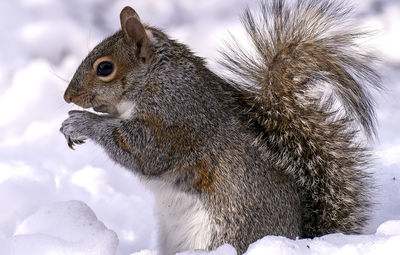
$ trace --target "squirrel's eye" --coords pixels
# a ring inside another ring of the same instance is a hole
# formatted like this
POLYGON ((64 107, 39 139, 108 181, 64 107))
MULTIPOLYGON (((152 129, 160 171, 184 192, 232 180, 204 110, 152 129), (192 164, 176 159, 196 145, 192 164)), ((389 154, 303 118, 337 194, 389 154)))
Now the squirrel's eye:
POLYGON ((112 81, 115 77, 117 73, 117 66, 114 62, 112 58, 109 56, 104 56, 102 57, 97 59, 93 64, 93 68, 94 74, 96 78, 104 82, 108 82, 112 81))
POLYGON ((114 64, 108 61, 104 61, 100 63, 99 63, 97 67, 97 75, 103 77, 108 76, 113 72, 114 68, 114 64))

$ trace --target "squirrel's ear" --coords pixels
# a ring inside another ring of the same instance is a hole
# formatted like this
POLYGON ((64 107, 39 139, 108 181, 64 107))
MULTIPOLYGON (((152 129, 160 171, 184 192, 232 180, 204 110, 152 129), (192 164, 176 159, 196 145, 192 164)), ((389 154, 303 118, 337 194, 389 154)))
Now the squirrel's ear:
POLYGON ((137 49, 136 53, 138 58, 139 58, 145 62, 147 61, 150 55, 150 41, 143 25, 140 21, 139 17, 135 10, 127 6, 121 11, 120 16, 121 26, 124 34, 124 38, 127 44, 131 46, 135 46, 137 49))

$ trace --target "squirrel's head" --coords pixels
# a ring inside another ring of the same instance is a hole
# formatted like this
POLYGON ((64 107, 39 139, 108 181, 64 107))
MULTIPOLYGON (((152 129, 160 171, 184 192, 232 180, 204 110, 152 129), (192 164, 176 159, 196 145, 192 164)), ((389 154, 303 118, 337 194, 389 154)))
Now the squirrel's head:
POLYGON ((140 21, 139 17, 135 11, 129 7, 125 7, 120 13, 121 30, 105 40, 95 47, 84 60, 79 67, 65 92, 64 97, 66 102, 75 104, 85 108, 93 107, 95 111, 107 113, 114 115, 121 115, 123 110, 120 106, 124 94, 130 89, 129 84, 133 83, 127 81, 127 75, 133 72, 140 72, 142 66, 146 64, 151 56, 151 45, 148 32, 145 27, 140 21))

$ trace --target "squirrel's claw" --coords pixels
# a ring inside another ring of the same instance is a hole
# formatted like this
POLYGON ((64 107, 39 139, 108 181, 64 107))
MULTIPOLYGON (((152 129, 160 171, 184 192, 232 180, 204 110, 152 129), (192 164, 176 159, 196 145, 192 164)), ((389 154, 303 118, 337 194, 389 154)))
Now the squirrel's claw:
POLYGON ((67 137, 68 145, 72 150, 75 150, 74 145, 77 144, 79 145, 85 143, 85 139, 79 140, 74 140, 69 137, 68 139, 67 137))
POLYGON ((81 140, 76 140, 73 142, 77 144, 81 144, 85 143, 85 139, 81 140))
POLYGON ((75 150, 73 146, 74 146, 74 142, 69 138, 66 140, 68 140, 68 144, 69 148, 72 148, 70 149, 75 150))

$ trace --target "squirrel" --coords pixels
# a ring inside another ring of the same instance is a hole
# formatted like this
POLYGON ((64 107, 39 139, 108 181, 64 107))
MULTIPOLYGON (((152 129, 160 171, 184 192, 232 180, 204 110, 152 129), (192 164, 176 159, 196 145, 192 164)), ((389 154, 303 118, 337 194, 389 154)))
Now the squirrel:
POLYGON ((300 0, 290 3, 281 0, 261 1, 259 16, 247 8, 241 18, 253 48, 249 51, 235 42, 222 51, 223 59, 222 64, 231 74, 225 77, 219 76, 206 67, 205 60, 193 54, 187 46, 169 38, 163 31, 142 22, 134 9, 125 6, 120 14, 121 29, 97 45, 81 63, 64 94, 65 101, 94 111, 71 111, 60 129, 71 148, 89 139, 102 147, 111 159, 132 172, 154 193, 160 229, 158 240, 161 254, 168 255, 191 249, 212 250, 225 243, 233 245, 241 255, 245 252, 249 244, 267 235, 278 235, 290 238, 311 238, 330 233, 362 233, 369 217, 373 179, 368 170, 371 159, 367 141, 375 136, 376 119, 371 89, 380 89, 380 77, 370 64, 374 57, 363 51, 356 41, 365 34, 347 22, 350 10, 341 3, 328 0, 300 0))

